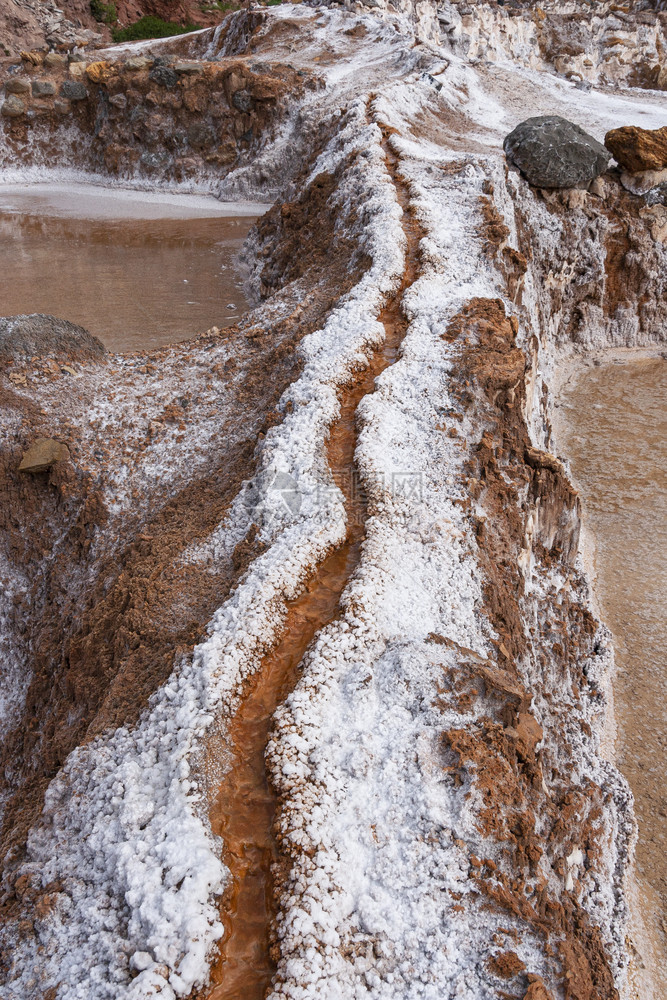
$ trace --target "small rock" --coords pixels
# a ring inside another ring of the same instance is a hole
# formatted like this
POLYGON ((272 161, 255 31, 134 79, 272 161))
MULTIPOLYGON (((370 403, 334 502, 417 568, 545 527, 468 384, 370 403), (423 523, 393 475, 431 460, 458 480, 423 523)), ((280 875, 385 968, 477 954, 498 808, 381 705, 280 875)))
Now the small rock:
POLYGON ((106 84, 114 73, 114 66, 107 61, 98 61, 87 66, 86 73, 90 81, 97 84, 106 84))
POLYGON ((57 67, 67 64, 67 56, 63 54, 55 52, 49 52, 44 59, 44 65, 51 67, 57 67))
POLYGON ((640 211, 640 216, 646 219, 648 223, 652 238, 656 243, 667 244, 667 207, 659 204, 655 204, 640 211))
POLYGON ((634 173, 622 172, 620 178, 622 186, 631 193, 637 195, 642 195, 646 194, 654 188, 667 183, 667 169, 661 170, 652 170, 634 173))
POLYGON ((69 72, 72 77, 76 78, 80 78, 86 73, 87 69, 87 64, 84 60, 80 62, 74 62, 70 64, 69 68, 69 72))
POLYGON ((571 210, 583 208, 586 204, 587 198, 587 190, 578 188, 572 188, 570 189, 564 189, 560 191, 558 196, 566 207, 571 210))
POLYGON ((47 100, 36 99, 32 103, 29 109, 28 113, 30 116, 37 115, 49 114, 54 110, 54 105, 47 100))
POLYGON ((232 95, 232 105, 238 110, 244 113, 247 113, 251 111, 253 107, 253 100, 251 94, 246 90, 239 90, 232 95))
POLYGON ((150 58, 141 56, 137 56, 128 58, 124 65, 125 69, 132 71, 140 71, 148 69, 153 65, 154 60, 150 58))
POLYGON ((20 52, 20 57, 22 61, 30 63, 34 66, 40 66, 43 62, 43 54, 37 51, 26 51, 24 50, 20 52))
POLYGON ((1 112, 4 117, 18 117, 24 114, 26 109, 23 101, 18 97, 14 95, 7 97, 2 105, 1 112))
POLYGON ((24 454, 21 462, 18 471, 29 473, 39 473, 49 469, 58 462, 69 459, 70 455, 69 450, 66 445, 54 439, 38 438, 24 454))
POLYGON ((542 728, 534 717, 529 713, 519 713, 516 729, 519 738, 533 754, 536 746, 543 738, 543 732, 542 728))
POLYGON ((145 151, 140 157, 140 162, 143 166, 153 170, 158 170, 163 168, 170 162, 170 156, 166 151, 162 150, 163 151, 145 151))
POLYGON ((189 144, 192 148, 201 150, 209 148, 215 144, 216 140, 216 134, 214 128, 201 122, 197 122, 189 127, 187 133, 187 139, 189 144))
POLYGON ((84 83, 79 80, 66 80, 61 84, 60 91, 60 96, 71 101, 78 101, 85 100, 88 96, 88 91, 84 83))
POLYGON ((109 98, 109 104, 115 108, 122 110, 126 108, 127 104, 127 98, 125 94, 119 93, 109 98))
POLYGON ((660 205, 667 206, 667 182, 659 184, 657 187, 652 188, 646 195, 645 200, 647 205, 660 205))
POLYGON ((609 131, 605 137, 605 145, 612 154, 623 171, 630 173, 636 173, 650 171, 659 171, 667 168, 667 126, 653 130, 644 129, 636 126, 625 126, 609 131))
POLYGON ((190 75, 201 74, 203 71, 203 67, 201 63, 194 61, 178 61, 174 64, 173 68, 176 73, 190 75))
POLYGON ((557 115, 530 118, 518 125, 504 140, 504 149, 508 160, 518 167, 531 185, 544 189, 586 187, 598 176, 606 170, 611 157, 605 147, 576 124, 557 115))
POLYGON ((175 87, 178 81, 178 76, 172 68, 164 65, 155 65, 149 74, 149 78, 159 85, 169 89, 175 87))
POLYGON ((55 95, 56 91, 56 86, 51 80, 32 80, 32 95, 35 97, 42 97, 55 95))
POLYGON ((29 93, 31 88, 31 83, 29 79, 24 77, 18 77, 14 78, 11 78, 6 81, 4 87, 6 93, 11 94, 22 94, 29 93))
POLYGON ((591 184, 588 191, 595 196, 604 199, 608 193, 607 185, 604 179, 598 176, 591 184))

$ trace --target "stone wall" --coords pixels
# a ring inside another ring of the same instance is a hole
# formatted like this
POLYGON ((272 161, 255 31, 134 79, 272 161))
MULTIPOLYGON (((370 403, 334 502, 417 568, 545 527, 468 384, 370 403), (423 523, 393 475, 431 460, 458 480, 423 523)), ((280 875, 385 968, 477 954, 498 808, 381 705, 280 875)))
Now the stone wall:
POLYGON ((44 57, 31 53, 37 64, 27 58, 11 67, 3 83, 4 98, 0 111, 0 168, 21 166, 72 167, 125 179, 147 178, 156 182, 188 182, 207 177, 222 178, 233 169, 251 162, 261 148, 273 138, 306 92, 319 86, 316 76, 280 63, 270 65, 239 56, 212 62, 201 59, 180 59, 176 56, 126 55, 86 62, 81 56, 50 53, 44 57))

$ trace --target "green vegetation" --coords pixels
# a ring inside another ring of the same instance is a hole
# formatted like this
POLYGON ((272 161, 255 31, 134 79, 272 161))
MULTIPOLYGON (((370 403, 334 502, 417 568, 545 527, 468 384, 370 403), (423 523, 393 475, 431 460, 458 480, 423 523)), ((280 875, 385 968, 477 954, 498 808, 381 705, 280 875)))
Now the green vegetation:
MULTIPOLYGON (((158 17, 152 16, 144 16, 136 22, 124 28, 112 29, 113 42, 125 42, 146 39, 168 37, 198 30, 200 26, 196 24, 181 25, 177 23, 165 21, 158 17)), ((91 2, 99 2, 99 0, 91 0, 91 2)))
POLYGON ((111 0, 107 4, 101 0, 90 0, 90 9, 92 14, 96 21, 110 25, 115 24, 117 20, 117 13, 115 3, 111 0))

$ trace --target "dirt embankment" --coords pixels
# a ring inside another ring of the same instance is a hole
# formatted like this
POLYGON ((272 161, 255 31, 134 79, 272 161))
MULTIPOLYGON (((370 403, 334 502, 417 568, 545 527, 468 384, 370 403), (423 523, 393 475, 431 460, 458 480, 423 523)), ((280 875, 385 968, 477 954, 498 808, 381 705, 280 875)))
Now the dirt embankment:
MULTIPOLYGON (((603 806, 608 793, 597 780, 575 778, 582 740, 571 741, 567 716, 581 700, 595 700, 600 696, 586 669, 595 653, 597 625, 587 606, 586 584, 574 568, 579 532, 579 501, 558 460, 532 446, 524 419, 526 356, 516 344, 516 324, 507 317, 502 300, 474 299, 452 320, 447 335, 459 350, 460 405, 483 431, 469 462, 471 505, 484 584, 485 611, 497 634, 497 659, 488 661, 457 646, 459 675, 448 679, 447 704, 464 714, 481 703, 486 709, 477 724, 444 731, 441 741, 453 785, 482 797, 477 823, 487 855, 471 857, 470 877, 475 881, 480 905, 503 913, 540 939, 551 973, 547 976, 528 975, 512 949, 513 932, 499 937, 488 969, 495 978, 529 989, 525 996, 547 998, 559 979, 571 1000, 611 1000, 617 996, 609 958, 599 932, 582 905, 584 871, 599 864, 604 841, 603 806), (527 577, 545 577, 556 567, 569 582, 561 596, 527 585, 527 577), (581 851, 582 870, 572 868, 572 851, 581 851), (530 705, 538 703, 547 729, 538 723, 530 705)), ((582 722, 584 741, 592 733, 582 722)), ((434 635, 434 643, 453 644, 434 635)))
MULTIPOLYGON (((593 870, 616 850, 615 881, 627 870, 633 826, 625 788, 605 769, 580 772, 582 757, 595 753, 594 721, 603 702, 600 665, 608 655, 608 639, 591 613, 587 583, 575 564, 580 528, 579 501, 558 459, 531 446, 523 414, 536 405, 547 442, 551 439, 550 407, 554 403, 544 382, 530 405, 525 394, 537 368, 549 368, 554 347, 582 350, 616 344, 626 346, 659 342, 665 323, 664 250, 659 223, 665 210, 660 197, 649 201, 627 194, 611 170, 594 192, 535 192, 522 185, 515 204, 519 251, 507 247, 508 228, 493 204, 493 185, 486 187, 483 232, 490 257, 502 263, 509 296, 528 320, 536 304, 539 326, 551 336, 531 340, 521 352, 516 345, 517 324, 507 319, 502 301, 475 299, 454 319, 448 334, 461 344, 462 406, 477 408, 475 422, 487 426, 471 466, 471 496, 485 512, 476 525, 480 564, 486 580, 486 611, 500 638, 497 665, 481 664, 474 656, 461 659, 462 681, 454 689, 464 711, 485 693, 491 710, 477 732, 452 729, 443 735, 453 779, 482 793, 481 830, 492 842, 504 844, 504 866, 480 858, 473 873, 483 897, 544 937, 544 952, 554 960, 554 978, 548 990, 534 980, 526 996, 616 997, 610 950, 618 950, 621 941, 605 941, 585 911, 593 870), (523 275, 530 267, 544 294, 524 302, 523 275), (608 825, 611 800, 615 802, 617 833, 608 825), (531 700, 541 708, 541 727, 528 709, 531 700), (561 581, 560 592, 547 582, 555 569, 561 581)), ((522 973, 511 950, 493 960, 494 973, 509 980, 522 973)))

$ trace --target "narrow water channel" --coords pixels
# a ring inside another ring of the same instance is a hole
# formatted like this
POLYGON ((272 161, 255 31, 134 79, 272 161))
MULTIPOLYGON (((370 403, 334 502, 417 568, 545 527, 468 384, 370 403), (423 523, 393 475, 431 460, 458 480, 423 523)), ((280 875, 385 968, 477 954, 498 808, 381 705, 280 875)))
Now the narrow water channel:
POLYGON ((397 173, 395 157, 384 147, 404 213, 403 224, 408 242, 405 271, 401 286, 379 315, 387 336, 381 349, 374 355, 368 368, 340 395, 340 415, 330 433, 327 449, 328 464, 345 498, 348 527, 346 540, 318 566, 302 594, 289 605, 282 638, 251 681, 243 702, 231 724, 228 736, 233 750, 233 765, 223 779, 210 815, 212 830, 224 840, 224 860, 232 875, 220 908, 225 930, 217 962, 212 969, 210 989, 203 994, 209 1000, 264 1000, 276 968, 270 946, 270 928, 279 904, 273 893, 272 868, 279 860, 273 828, 277 800, 266 776, 264 756, 275 710, 297 684, 301 661, 315 635, 338 615, 340 597, 359 560, 365 532, 366 510, 364 497, 359 495, 354 459, 357 438, 356 413, 361 398, 373 391, 376 377, 395 361, 408 325, 401 308, 404 291, 416 280, 419 233, 408 211, 408 194, 397 173))
POLYGON ((595 587, 603 618, 613 632, 617 666, 613 697, 617 724, 616 763, 632 786, 639 829, 637 860, 643 921, 659 964, 655 996, 666 997, 667 981, 667 570, 667 361, 661 357, 645 357, 633 360, 612 360, 580 370, 571 380, 560 398, 559 448, 570 459, 573 477, 582 495, 585 528, 591 541, 595 587))
POLYGON ((262 205, 226 205, 206 197, 157 195, 88 186, 0 186, 0 252, 3 262, 3 278, 0 290, 0 315, 37 312, 55 315, 85 327, 114 352, 148 350, 190 338, 212 326, 227 326, 239 319, 248 307, 236 258, 262 205))

